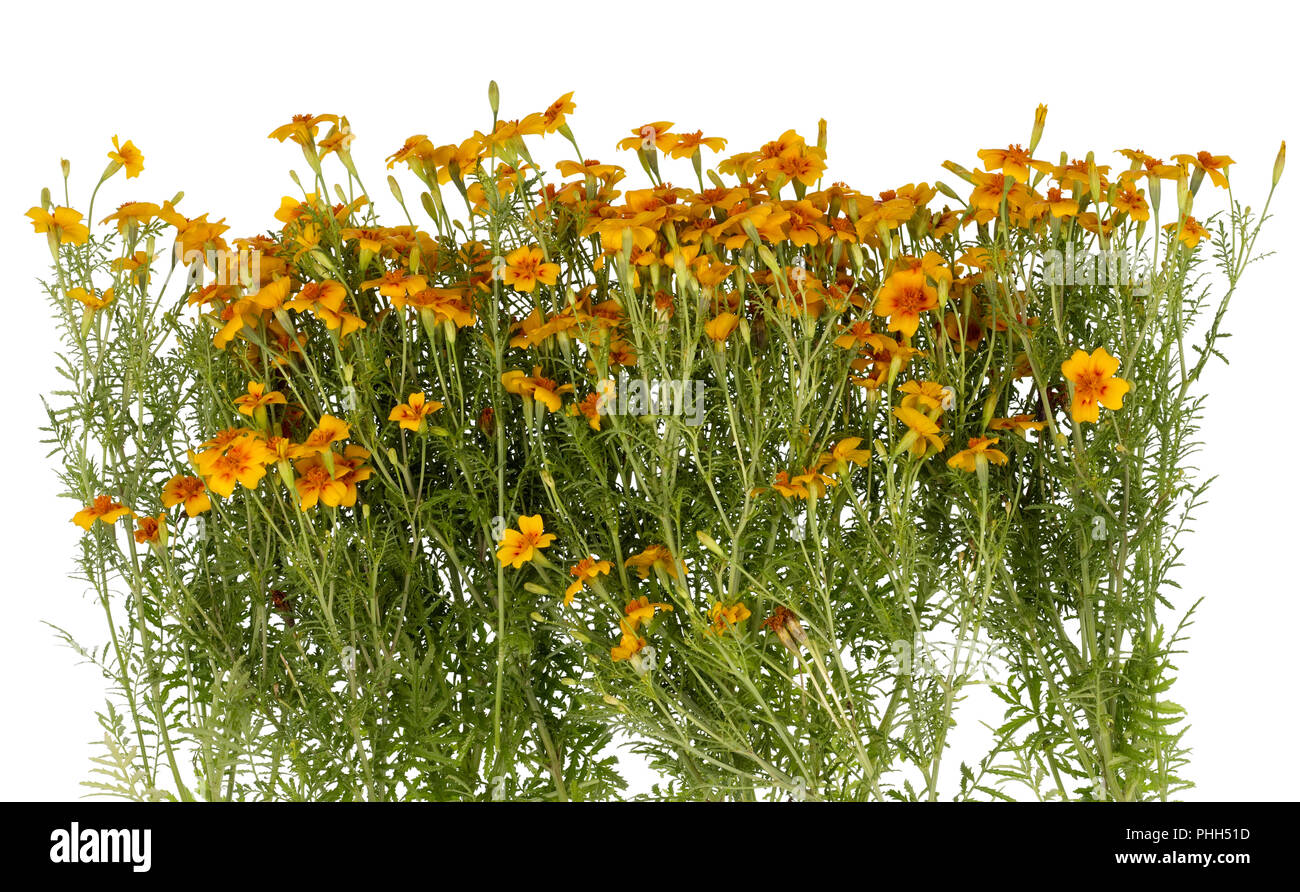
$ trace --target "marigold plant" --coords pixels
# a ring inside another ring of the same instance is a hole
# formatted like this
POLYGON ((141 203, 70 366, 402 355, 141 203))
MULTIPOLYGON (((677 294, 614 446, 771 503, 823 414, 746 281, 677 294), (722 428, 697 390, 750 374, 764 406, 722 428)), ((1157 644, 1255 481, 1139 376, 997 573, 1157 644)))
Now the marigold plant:
POLYGON ((1197 383, 1226 335, 1221 327, 1266 217, 1233 200, 1227 155, 1118 153, 1115 162, 1040 151, 1046 108, 1038 108, 1027 144, 978 150, 979 170, 946 161, 949 181, 911 183, 872 195, 828 179, 826 122, 811 140, 791 129, 753 150, 728 155, 727 140, 660 121, 633 128, 617 147, 639 171, 585 157, 568 125, 574 94, 515 121, 501 118, 493 84, 490 126, 457 143, 412 136, 387 159, 399 224, 383 223, 350 153, 354 135, 345 116, 299 114, 269 135, 301 152, 309 176, 294 176, 294 194, 269 200, 266 232, 229 239, 224 220, 181 212, 182 199, 126 202, 96 221, 95 195, 120 171, 137 178, 146 155, 118 136, 83 214, 49 194, 27 213, 54 259, 45 290, 66 344, 58 365, 70 385, 49 397, 49 431, 82 529, 80 572, 106 614, 109 643, 75 647, 112 681, 94 787, 113 796, 192 799, 595 799, 622 795, 618 746, 642 753, 658 777, 653 796, 696 799, 1166 799, 1188 786, 1183 711, 1169 697, 1193 605, 1177 589, 1178 542, 1207 487, 1190 466, 1203 402, 1197 383), (961 701, 981 687, 1004 703, 984 756, 946 767, 961 701), (542 142, 568 156, 554 166, 533 161, 542 142))

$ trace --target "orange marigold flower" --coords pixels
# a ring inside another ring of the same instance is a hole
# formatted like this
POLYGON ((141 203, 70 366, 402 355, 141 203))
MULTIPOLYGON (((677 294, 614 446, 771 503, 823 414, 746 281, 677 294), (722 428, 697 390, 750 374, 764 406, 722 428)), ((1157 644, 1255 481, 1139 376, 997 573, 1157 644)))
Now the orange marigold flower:
POLYGON ((806 498, 809 493, 807 487, 798 482, 798 478, 791 480, 789 473, 783 470, 777 473, 771 486, 786 499, 797 496, 806 498))
POLYGON ((560 97, 540 114, 544 132, 548 134, 556 131, 565 124, 567 115, 575 111, 576 105, 572 100, 573 90, 560 97))
POLYGON ((268 405, 283 405, 287 402, 285 396, 279 391, 265 392, 265 384, 251 380, 247 386, 247 392, 234 400, 234 404, 238 407, 240 413, 249 416, 253 416, 256 410, 268 405))
POLYGON ((323 123, 337 124, 339 120, 338 116, 330 114, 315 115, 305 114, 293 115, 290 122, 275 129, 267 136, 283 143, 286 138, 305 146, 314 140, 318 132, 319 125, 323 123))
POLYGON ((1071 417, 1076 422, 1097 422, 1099 418, 1099 407, 1104 406, 1112 410, 1121 410, 1123 397, 1130 389, 1130 382, 1113 376, 1120 366, 1119 360, 1108 353, 1104 347, 1099 347, 1090 355, 1082 350, 1076 350, 1071 358, 1062 363, 1061 372, 1073 385, 1073 397, 1071 405, 1071 417))
POLYGON ((560 267, 554 263, 544 262, 544 255, 541 249, 535 246, 522 246, 509 253, 505 259, 505 269, 502 275, 502 281, 519 291, 532 292, 538 283, 550 286, 556 283, 560 267))
POLYGON ((618 143, 618 148, 623 150, 657 148, 662 152, 666 152, 674 146, 678 137, 668 131, 674 125, 670 122, 654 122, 632 130, 632 136, 625 138, 618 143))
POLYGON ((136 542, 141 544, 150 543, 162 545, 166 543, 168 536, 165 513, 161 513, 156 517, 146 516, 138 518, 137 526, 133 534, 136 542))
POLYGON ((702 147, 707 147, 715 153, 719 152, 727 145, 727 140, 720 137, 704 137, 701 130, 686 134, 676 135, 673 144, 668 150, 668 155, 672 158, 678 159, 692 156, 700 151, 702 147))
POLYGON ((616 662, 630 659, 648 644, 646 639, 625 631, 622 636, 619 644, 611 648, 611 659, 616 662))
POLYGON ((187 515, 191 518, 211 509, 211 504, 203 480, 195 476, 178 475, 171 478, 165 486, 161 498, 164 507, 169 508, 182 504, 187 515))
POLYGON ((672 612, 673 606, 662 602, 650 602, 648 596, 641 596, 626 604, 624 609, 625 617, 621 624, 625 632, 635 631, 639 626, 648 625, 653 618, 656 610, 672 612))
POLYGON ((1176 222, 1168 224, 1162 228, 1166 231, 1172 231, 1177 230, 1177 237, 1188 248, 1194 248, 1201 239, 1211 236, 1209 232, 1195 218, 1189 215, 1183 222, 1181 228, 1176 222))
POLYGON ((348 424, 342 420, 327 414, 322 416, 317 426, 302 443, 301 447, 304 454, 319 454, 328 450, 331 443, 348 438, 350 431, 348 424))
POLYGON ((678 578, 679 570, 683 573, 687 570, 685 561, 674 561, 672 554, 665 545, 656 544, 648 547, 643 551, 628 558, 625 562, 625 566, 634 568, 642 579, 647 579, 654 568, 662 569, 670 578, 678 578))
POLYGON ((511 529, 505 530, 499 547, 496 553, 498 560, 503 564, 510 564, 514 569, 519 569, 543 549, 549 546, 556 538, 555 534, 545 533, 542 517, 538 515, 520 516, 518 522, 519 530, 511 529))
POLYGON ((726 341, 736 329, 739 323, 739 318, 735 313, 723 312, 704 324, 704 331, 707 337, 711 340, 720 348, 724 345, 726 341))
POLYGON ((221 451, 215 450, 199 455, 199 469, 209 489, 223 497, 230 497, 237 483, 249 489, 254 489, 265 475, 265 465, 272 457, 267 451, 264 441, 253 435, 246 434, 238 437, 221 451))
MULTIPOLYGON (((312 510, 319 502, 331 507, 338 507, 343 501, 348 492, 346 484, 327 468, 321 456, 315 455, 295 463, 295 469, 299 475, 295 482, 295 487, 300 497, 300 507, 302 511, 312 510)), ((335 470, 339 470, 337 464, 335 470)))
POLYGON ((68 296, 84 305, 88 310, 95 311, 103 309, 110 305, 114 299, 114 290, 110 287, 100 294, 93 291, 88 292, 80 287, 68 288, 68 296))
POLYGON ((722 636, 726 631, 737 627, 752 615, 750 610, 742 603, 738 602, 731 605, 725 605, 720 602, 715 602, 709 609, 708 617, 712 625, 705 630, 705 635, 722 636))
POLYGON ((925 273, 922 269, 903 269, 892 273, 879 290, 874 307, 874 314, 888 318, 888 329, 910 337, 916 333, 921 313, 934 309, 938 306, 936 289, 928 284, 925 273))
POLYGON ((30 218, 36 233, 51 232, 58 237, 60 244, 82 245, 89 239, 89 227, 81 222, 83 214, 70 208, 60 206, 55 208, 52 213, 40 207, 33 207, 24 215, 30 218))
POLYGON ((157 204, 146 202, 128 202, 119 206, 116 211, 103 219, 101 223, 114 222, 119 232, 125 234, 131 226, 145 225, 160 214, 160 208, 157 204))
POLYGON ((900 406, 893 410, 893 414, 909 428, 901 443, 902 448, 909 449, 916 458, 923 458, 930 452, 941 452, 946 446, 946 439, 939 434, 939 426, 928 417, 915 409, 900 406))
POLYGON ((112 138, 114 150, 109 152, 107 156, 113 161, 125 167, 127 179, 137 177, 144 167, 144 155, 129 139, 125 144, 119 144, 119 137, 115 134, 112 138))
POLYGON ((842 473, 848 470, 849 463, 865 466, 870 462, 872 453, 868 450, 858 448, 862 442, 862 437, 847 437, 838 442, 827 455, 826 467, 837 473, 842 473))
POLYGON ((948 466, 970 472, 976 472, 979 465, 991 462, 995 464, 1005 464, 1008 459, 1006 455, 1000 451, 991 447, 999 442, 999 437, 976 437, 968 439, 968 448, 960 451, 947 460, 948 466))
POLYGON ((1042 430, 1048 423, 1044 420, 1037 420, 1032 414, 1020 414, 1006 418, 993 418, 988 426, 993 430, 1011 430, 1027 438, 1027 432, 1031 430, 1036 431, 1042 430))
POLYGON ((592 556, 583 559, 569 570, 570 574, 575 577, 575 581, 566 588, 564 595, 564 602, 566 606, 571 606, 574 598, 585 586, 590 580, 594 580, 600 575, 608 575, 611 571, 610 561, 598 560, 592 556))
POLYGON ((1226 189, 1229 185, 1225 170, 1235 162, 1228 155, 1216 156, 1206 151, 1200 151, 1196 155, 1180 154, 1172 156, 1173 160, 1183 165, 1188 166, 1204 174, 1208 174, 1215 186, 1226 189))
POLYGON ((344 493, 339 502, 342 507, 354 507, 358 495, 357 484, 372 477, 373 469, 364 463, 370 458, 371 453, 360 445, 353 444, 346 447, 342 456, 332 453, 335 479, 344 486, 344 493))
POLYGON ((85 530, 89 531, 96 520, 111 525, 122 517, 132 513, 129 509, 118 503, 114 502, 106 495, 98 495, 91 504, 79 511, 73 516, 72 521, 85 530))
POLYGON ((424 392, 417 392, 409 394, 407 403, 398 405, 391 410, 388 420, 393 421, 398 421, 401 428, 419 432, 425 424, 425 417, 442 408, 443 404, 437 401, 427 401, 424 392))
POLYGON ((986 170, 991 171, 1001 170, 1006 175, 1021 183, 1027 183, 1029 179, 1029 166, 1032 160, 1028 151, 1018 144, 1010 145, 1005 149, 988 149, 980 150, 977 155, 985 165, 986 170))

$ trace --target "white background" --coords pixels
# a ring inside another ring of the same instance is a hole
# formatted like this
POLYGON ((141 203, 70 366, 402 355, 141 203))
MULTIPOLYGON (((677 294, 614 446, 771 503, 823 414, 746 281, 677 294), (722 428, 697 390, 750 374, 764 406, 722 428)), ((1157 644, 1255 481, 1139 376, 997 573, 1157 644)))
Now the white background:
MULTIPOLYGON (((1137 147, 1161 156, 1204 149, 1233 156, 1233 188, 1241 201, 1262 203, 1280 138, 1297 136, 1295 49, 1282 4, 1098 3, 1066 5, 650 2, 482 3, 28 3, 7 5, 0 49, 4 136, 0 141, 0 211, 3 452, 0 523, 0 799, 65 799, 80 796, 104 682, 59 645, 43 619, 98 643, 103 633, 100 608, 67 578, 79 532, 68 520, 78 506, 60 498, 36 428, 45 421, 39 394, 61 385, 50 360, 57 343, 35 280, 49 262, 45 244, 22 216, 46 185, 58 191, 60 157, 73 162, 73 205, 82 211, 115 133, 143 148, 146 172, 128 183, 119 175, 100 193, 96 217, 127 200, 161 201, 184 189, 183 213, 228 219, 231 238, 271 228, 279 196, 295 191, 286 172, 303 164, 295 147, 265 137, 294 113, 347 113, 357 137, 353 152, 374 201, 393 212, 381 160, 413 132, 456 143, 489 123, 486 82, 500 82, 503 117, 520 117, 575 89, 574 130, 587 156, 621 163, 638 176, 634 155, 615 153, 614 142, 649 120, 729 138, 728 152, 748 150, 792 127, 813 140, 819 116, 830 120, 830 174, 868 192, 947 176, 938 165, 949 157, 973 168, 977 149, 1026 141, 1035 104, 1051 108, 1040 157, 1137 147)), ((1191 711, 1193 799, 1296 799, 1300 791, 1294 754, 1297 609, 1295 359, 1300 343, 1295 304, 1297 159, 1279 191, 1262 246, 1280 253, 1250 270, 1229 316, 1229 366, 1212 366, 1200 473, 1219 475, 1187 548, 1178 605, 1205 596, 1173 696, 1191 711)), ((677 182, 694 179, 683 160, 677 182)))

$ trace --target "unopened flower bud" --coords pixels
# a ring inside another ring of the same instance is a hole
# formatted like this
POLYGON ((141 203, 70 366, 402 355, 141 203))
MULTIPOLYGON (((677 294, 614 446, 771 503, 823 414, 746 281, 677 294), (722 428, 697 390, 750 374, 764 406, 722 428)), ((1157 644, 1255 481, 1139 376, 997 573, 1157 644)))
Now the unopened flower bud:
POLYGON ((1041 138, 1044 129, 1047 110, 1046 104, 1039 104, 1035 112, 1034 121, 1028 151, 1031 156, 1035 150, 1041 138))
POLYGON ((699 530, 695 533, 701 545, 719 557, 723 558, 727 557, 714 538, 706 532, 699 530))

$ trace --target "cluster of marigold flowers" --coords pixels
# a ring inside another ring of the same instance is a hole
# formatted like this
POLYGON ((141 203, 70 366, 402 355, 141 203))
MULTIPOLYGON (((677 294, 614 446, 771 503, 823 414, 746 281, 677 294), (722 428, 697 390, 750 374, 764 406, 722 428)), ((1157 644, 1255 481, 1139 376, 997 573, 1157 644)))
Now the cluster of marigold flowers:
MULTIPOLYGON (((1203 152, 1163 159, 1123 149, 1129 167, 1115 175, 1091 158, 1053 163, 1033 157, 1046 110, 1040 107, 1030 145, 979 151, 983 171, 944 164, 973 190, 959 209, 930 210, 939 193, 961 201, 948 185, 910 184, 872 196, 837 182, 825 186, 825 130, 811 143, 791 129, 752 152, 731 155, 706 169, 702 152, 722 153, 728 141, 656 122, 635 129, 618 147, 634 153, 652 185, 622 192, 623 166, 582 158, 565 119, 575 106, 568 93, 540 113, 497 123, 459 143, 436 145, 423 135, 412 136, 387 159, 389 168, 404 163, 429 191, 421 199, 433 220, 447 219, 441 187, 454 184, 474 217, 509 202, 553 233, 553 244, 590 239, 594 258, 552 257, 541 243, 517 244, 496 257, 488 244, 406 226, 361 225, 369 198, 332 205, 319 193, 283 198, 275 214, 280 234, 233 240, 234 247, 261 258, 255 281, 240 268, 223 220, 183 216, 173 203, 127 202, 102 220, 130 237, 157 220, 174 228, 178 252, 215 252, 218 280, 188 297, 214 324, 213 344, 224 351, 241 342, 249 360, 288 374, 299 368, 309 337, 302 320, 310 316, 343 347, 351 334, 392 314, 448 339, 477 324, 476 298, 499 287, 532 297, 533 310, 510 326, 509 347, 523 352, 585 344, 588 372, 638 365, 619 299, 598 300, 596 278, 621 270, 660 321, 674 317, 687 280, 702 298, 704 339, 724 354, 736 333, 748 341, 766 312, 782 313, 802 325, 833 324, 835 348, 849 352, 849 381, 874 399, 924 352, 914 344, 919 330, 960 350, 972 350, 1005 326, 978 290, 994 260, 983 247, 954 252, 958 230, 996 220, 1038 235, 1074 227, 1105 237, 1130 221, 1145 225, 1162 181, 1176 181, 1181 196, 1205 178, 1224 188, 1232 159, 1203 152), (570 141, 578 157, 557 164, 562 182, 542 184, 524 138, 556 134, 570 141), (675 187, 661 175, 660 159, 689 159, 698 187, 675 187), (350 285, 323 246, 336 242, 354 254, 365 279, 350 285), (863 248, 892 259, 882 282, 864 282, 863 248), (897 251, 899 229, 937 248, 910 256, 897 251), (545 289, 558 298, 549 313, 535 296, 545 289), (778 264, 775 248, 798 260, 778 264)), ((350 437, 346 422, 325 414, 299 443, 286 436, 291 412, 284 394, 254 380, 234 406, 254 423, 221 431, 189 454, 193 474, 175 476, 162 491, 162 505, 196 516, 240 486, 255 490, 273 466, 302 509, 355 506, 371 455, 359 445, 335 446, 350 437), (270 405, 285 406, 274 422, 267 416, 270 405)), ((942 416, 952 408, 952 390, 912 374, 891 414, 902 427, 901 449, 919 460, 949 451, 942 416)), ((1099 346, 1077 351, 1061 366, 1075 423, 1098 421, 1101 408, 1120 410, 1129 383, 1116 376, 1120 362, 1099 346)), ((580 397, 577 383, 555 381, 536 360, 504 372, 502 387, 526 406, 583 418, 596 431, 603 424, 598 381, 580 397)), ((778 471, 767 488, 784 498, 819 498, 872 455, 855 436, 829 445, 810 466, 778 471)), ((319 177, 323 158, 334 154, 355 178, 346 117, 302 114, 269 135, 296 143, 319 177)), ((947 465, 974 474, 1007 461, 995 432, 1025 434, 1049 423, 1044 417, 989 418, 986 432, 947 457, 947 465)), ((497 560, 516 569, 542 557, 555 538, 537 515, 522 517, 500 542, 497 560)), ((671 606, 640 598, 626 604, 612 658, 628 660, 647 645, 641 631, 671 606)), ((86 243, 90 231, 75 209, 35 207, 27 215, 53 245, 86 243)), ((652 545, 626 560, 641 576, 678 580, 688 568, 663 545, 652 545)), ((417 433, 443 404, 417 391, 391 410, 388 420, 417 433)), ((589 554, 570 568, 565 604, 610 573, 611 563, 589 554)), ((105 495, 73 518, 84 528, 136 514, 105 495)), ((708 633, 722 635, 750 618, 743 603, 712 605, 708 633)), ((123 166, 132 178, 143 168, 143 154, 115 137, 108 176, 123 166)), ((114 262, 113 271, 144 282, 151 259, 139 250, 114 262)), ((111 308, 114 290, 67 289, 92 314, 111 308)), ((137 519, 136 540, 166 542, 166 513, 137 519)), ((1190 249, 1208 234, 1188 213, 1167 228, 1190 249)), ((767 627, 789 638, 798 620, 774 616, 767 627)), ((1030 375, 1024 354, 1016 358, 1015 377, 1030 375)), ((1022 313, 1016 321, 1033 328, 1039 321, 1022 313)))

